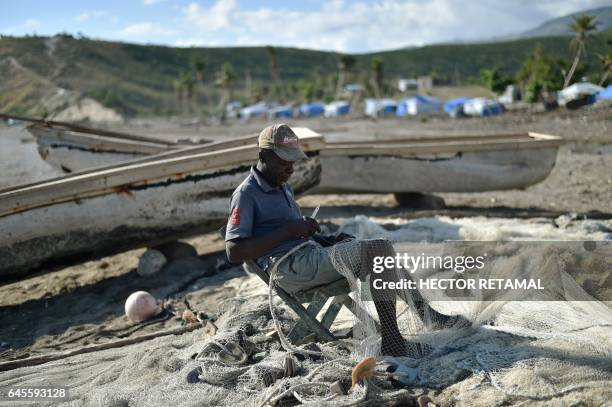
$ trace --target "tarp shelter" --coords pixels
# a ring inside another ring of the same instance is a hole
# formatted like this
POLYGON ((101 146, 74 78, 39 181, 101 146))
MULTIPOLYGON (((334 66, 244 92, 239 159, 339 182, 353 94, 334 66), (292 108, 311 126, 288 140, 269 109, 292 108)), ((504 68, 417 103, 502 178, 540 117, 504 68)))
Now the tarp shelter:
MULTIPOLYGON (((586 82, 582 82, 580 83, 576 83, 558 92, 557 99, 558 103, 564 106, 569 102, 584 97, 597 94, 605 89, 592 83, 586 82)), ((592 101, 594 102, 594 97, 592 101)))
POLYGON ((325 117, 334 117, 348 114, 350 111, 350 103, 346 101, 335 101, 330 103, 325 106, 325 114, 324 112, 325 117))
POLYGON ((398 90, 402 92, 404 92, 408 90, 409 89, 417 89, 418 83, 416 79, 399 79, 398 82, 398 90))
POLYGON ((293 117, 293 113, 292 109, 288 106, 280 106, 273 108, 268 111, 268 119, 283 118, 289 118, 293 117))
POLYGON ((229 118, 236 118, 240 114, 240 110, 243 104, 239 101, 232 101, 228 103, 227 103, 225 108, 226 112, 226 116, 229 118))
POLYGON ((387 116, 395 114, 397 107, 397 102, 392 99, 365 99, 365 114, 371 116, 375 117, 382 116, 387 116))
POLYGON ((482 116, 487 116, 499 114, 503 113, 504 109, 502 104, 496 101, 484 98, 474 98, 468 100, 464 102, 463 108, 465 115, 482 116))
POLYGON ((240 110, 240 117, 246 119, 261 116, 267 113, 270 109, 269 105, 263 101, 257 103, 253 105, 248 106, 240 110))
POLYGON ((300 116, 307 117, 312 117, 322 115, 325 111, 325 105, 321 102, 314 102, 312 103, 307 103, 300 105, 299 110, 300 116))
POLYGON ((416 96, 409 98, 403 100, 398 103, 397 110, 397 116, 416 115, 422 113, 433 113, 441 111, 442 104, 441 102, 431 97, 424 95, 416 95, 416 96))
POLYGON ((612 99, 612 85, 609 85, 609 86, 605 88, 596 95, 598 96, 596 96, 598 100, 607 100, 612 99))
POLYGON ((449 116, 455 118, 464 115, 464 110, 463 110, 465 102, 469 100, 469 98, 464 97, 455 99, 449 101, 444 104, 444 110, 449 116))

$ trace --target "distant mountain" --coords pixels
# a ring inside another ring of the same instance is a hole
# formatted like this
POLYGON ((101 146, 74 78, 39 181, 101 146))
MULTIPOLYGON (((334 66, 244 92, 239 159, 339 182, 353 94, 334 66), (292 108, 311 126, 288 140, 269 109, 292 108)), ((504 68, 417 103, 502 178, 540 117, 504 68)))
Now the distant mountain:
MULTIPOLYGON (((45 116, 61 112, 83 98, 92 99, 104 106, 126 115, 172 115, 187 111, 195 115, 216 109, 222 90, 215 84, 217 73, 225 62, 230 62, 236 75, 233 97, 250 103, 261 98, 282 99, 271 80, 269 55, 265 47, 221 48, 177 48, 76 38, 65 34, 52 37, 16 37, 0 36, 0 112, 26 115, 45 116), (187 101, 188 90, 177 88, 177 83, 186 75, 195 81, 194 62, 199 59, 206 63, 200 83, 192 83, 193 101, 187 101)), ((444 44, 356 55, 349 81, 369 84, 372 57, 382 57, 385 82, 391 91, 398 77, 411 78, 431 74, 439 83, 471 84, 480 82, 480 70, 497 66, 503 74, 513 78, 527 57, 538 44, 551 57, 571 63, 574 54, 569 47, 571 36, 553 36, 508 41, 471 44, 444 44)), ((333 52, 278 47, 276 51, 277 66, 285 98, 300 100, 306 89, 314 87, 333 95, 340 55, 333 52)), ((589 66, 588 73, 598 74, 602 69, 596 55, 608 52, 608 41, 612 41, 612 27, 597 34, 597 40, 590 41, 587 55, 582 61, 589 66)), ((324 94, 315 92, 311 97, 322 98, 324 94)))
POLYGON ((569 25, 573 22, 574 18, 584 14, 596 17, 596 19, 599 23, 597 31, 601 31, 606 29, 612 27, 612 6, 603 7, 595 9, 585 10, 550 20, 543 23, 535 28, 513 36, 504 37, 504 40, 526 38, 572 35, 573 34, 569 28, 569 25))

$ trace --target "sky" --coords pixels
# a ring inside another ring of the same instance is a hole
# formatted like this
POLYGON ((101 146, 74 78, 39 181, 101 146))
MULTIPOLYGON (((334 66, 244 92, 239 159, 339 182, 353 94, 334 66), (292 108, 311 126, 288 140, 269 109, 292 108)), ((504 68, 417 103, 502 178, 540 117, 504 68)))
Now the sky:
POLYGON ((612 5, 612 0, 343 0, 256 1, 248 0, 77 0, 34 1, 30 0, 0 0, 0 34, 21 36, 26 34, 51 35, 61 32, 84 35, 91 38, 173 46, 197 46, 210 47, 271 45, 355 53, 361 53, 444 42, 479 40, 518 33, 533 28, 546 20, 587 9, 612 5))

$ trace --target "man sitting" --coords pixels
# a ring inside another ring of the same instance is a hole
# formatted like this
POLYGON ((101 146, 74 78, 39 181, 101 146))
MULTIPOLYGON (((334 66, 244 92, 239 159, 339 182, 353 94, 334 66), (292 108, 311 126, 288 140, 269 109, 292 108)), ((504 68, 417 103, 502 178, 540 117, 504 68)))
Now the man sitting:
MULTIPOLYGON (((303 245, 278 264, 277 272, 281 277, 277 284, 288 292, 292 293, 331 283, 343 278, 334 267, 330 246, 353 237, 344 234, 328 237, 317 235, 321 230, 316 220, 302 215, 291 188, 287 183, 293 172, 293 162, 308 158, 299 146, 299 139, 287 124, 277 124, 264 128, 257 141, 260 149, 257 165, 251 168, 250 174, 236 189, 231 197, 229 218, 225 237, 227 257, 231 263, 239 263, 249 259, 256 259, 261 268, 271 267, 296 246, 312 239, 312 244, 303 245)), ((408 345, 401 335, 397 324, 395 294, 380 290, 371 290, 372 298, 380 320, 382 343, 381 350, 383 355, 404 356, 408 354, 408 345)), ((393 249, 389 241, 382 245, 383 252, 374 253, 367 241, 359 241, 361 249, 355 276, 363 280, 371 270, 373 255, 393 255, 393 249)), ((417 292, 417 299, 412 298, 422 319, 427 306, 417 292)), ((382 274, 383 279, 391 280, 395 277, 387 271, 382 274)), ((428 308, 429 312, 438 313, 428 308)))

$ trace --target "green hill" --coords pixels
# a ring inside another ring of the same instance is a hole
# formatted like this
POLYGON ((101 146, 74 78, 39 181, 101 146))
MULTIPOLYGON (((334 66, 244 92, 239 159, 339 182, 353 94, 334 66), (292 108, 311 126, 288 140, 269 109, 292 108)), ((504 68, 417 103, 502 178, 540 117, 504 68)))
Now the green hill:
MULTIPOLYGON (((287 48, 276 48, 277 64, 283 87, 281 92, 271 93, 269 55, 265 47, 235 48, 177 48, 148 45, 141 45, 76 38, 69 35, 59 35, 52 37, 0 37, 0 111, 18 114, 44 114, 57 107, 42 107, 44 103, 63 94, 67 91, 92 98, 127 115, 172 114, 180 111, 173 83, 185 72, 193 72, 193 60, 205 60, 204 81, 195 87, 196 101, 189 106, 197 112, 217 105, 221 91, 214 84, 216 74, 224 62, 231 63, 236 74, 234 95, 248 102, 260 97, 298 99, 302 80, 315 82, 330 89, 334 89, 339 53, 287 48), (245 92, 247 74, 254 85, 250 96, 245 92)), ((356 61, 351 80, 367 82, 372 56, 379 56, 383 59, 385 80, 390 84, 395 78, 432 75, 444 82, 455 84, 475 83, 481 69, 495 67, 513 78, 525 58, 538 43, 553 57, 571 61, 572 54, 568 47, 570 37, 548 37, 483 44, 438 45, 354 56, 356 61)), ((609 50, 610 46, 605 42, 612 40, 612 28, 599 33, 587 46, 588 54, 586 61, 591 66, 591 72, 597 73, 601 70, 595 54, 609 50)))

